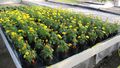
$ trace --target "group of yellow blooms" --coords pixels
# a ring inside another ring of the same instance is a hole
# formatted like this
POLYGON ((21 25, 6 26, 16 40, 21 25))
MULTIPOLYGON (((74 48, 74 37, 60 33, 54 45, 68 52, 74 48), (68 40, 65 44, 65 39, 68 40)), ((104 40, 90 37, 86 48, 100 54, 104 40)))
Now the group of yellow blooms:
MULTIPOLYGON (((0 13, 2 17, 0 18, 0 22, 3 26, 5 28, 6 32, 14 42, 15 47, 16 47, 21 54, 23 54, 24 58, 29 62, 31 63, 36 57, 36 52, 30 48, 30 44, 29 46, 28 42, 25 41, 21 33, 24 33, 25 32, 24 29, 18 29, 17 27, 20 23, 22 25, 23 24, 24 26, 25 20, 30 18, 29 14, 24 13, 18 10, 14 10, 12 11, 8 11, 2 12, 0 13)), ((32 26, 31 28, 30 26, 29 31, 32 32, 34 31, 32 26)))
MULTIPOLYGON (((97 38, 102 38, 106 35, 107 36, 113 32, 117 31, 119 29, 115 28, 119 26, 112 24, 109 25, 108 23, 104 24, 101 20, 97 19, 93 22, 91 17, 83 16, 85 15, 73 13, 65 10, 48 8, 49 7, 38 7, 32 6, 34 7, 21 6, 23 7, 16 8, 16 10, 8 10, 0 12, 0 22, 3 26, 5 29, 6 33, 13 41, 16 48, 23 56, 28 62, 34 62, 34 59, 36 59, 37 55, 35 48, 30 48, 34 45, 30 45, 35 42, 34 47, 37 42, 36 40, 41 39, 42 41, 44 46, 43 47, 42 54, 50 54, 43 57, 52 57, 53 55, 53 51, 52 44, 55 43, 54 45, 58 45, 59 50, 64 51, 68 51, 69 48, 67 47, 73 47, 74 50, 75 48, 76 50, 77 46, 75 46, 81 42, 86 42, 93 39, 94 42, 97 38), (49 41, 51 42, 53 43, 49 43, 49 41), (43 51, 46 50, 48 51, 43 51), (40 31, 42 32, 39 32, 40 31), (40 34, 41 33, 43 34, 40 34), (44 37, 41 37, 42 36, 44 37), (60 49, 61 48, 63 49, 60 49)), ((39 47, 42 43, 38 43, 39 45, 39 47)))

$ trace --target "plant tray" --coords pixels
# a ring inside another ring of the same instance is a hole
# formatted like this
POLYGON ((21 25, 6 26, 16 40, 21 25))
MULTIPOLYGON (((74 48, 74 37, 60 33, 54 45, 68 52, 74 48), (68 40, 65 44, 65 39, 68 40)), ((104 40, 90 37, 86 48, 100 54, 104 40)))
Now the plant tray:
MULTIPOLYGON (((119 44, 120 40, 120 35, 117 35, 104 41, 99 43, 92 47, 86 50, 85 50, 82 52, 72 56, 62 61, 47 67, 48 68, 73 68, 71 67, 75 68, 79 67, 80 68, 90 68, 94 67, 94 65, 98 63, 100 61, 107 56, 109 56, 113 51, 117 50, 120 46, 119 44)), ((10 41, 9 37, 7 37, 3 29, 2 28, 1 26, 0 29, 0 33, 7 48, 17 68, 22 68, 22 67, 19 55, 12 44, 9 43, 10 41)))

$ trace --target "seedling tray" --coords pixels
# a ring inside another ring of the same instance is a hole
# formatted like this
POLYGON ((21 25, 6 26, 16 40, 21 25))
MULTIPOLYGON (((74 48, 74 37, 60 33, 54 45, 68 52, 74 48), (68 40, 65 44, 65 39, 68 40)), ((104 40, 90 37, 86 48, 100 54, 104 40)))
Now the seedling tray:
MULTIPOLYGON (((119 46, 120 39, 120 35, 117 35, 104 41, 99 43, 88 49, 84 50, 84 51, 74 55, 64 60, 52 65, 47 67, 47 68, 51 67, 49 68, 70 68, 74 67, 74 68, 78 67, 83 68, 87 68, 92 67, 100 61, 107 56, 109 56, 113 51, 118 49, 120 45, 119 46)), ((10 43, 11 41, 4 31, 1 25, 0 29, 0 33, 5 44, 15 64, 17 68, 22 68, 22 63, 21 65, 20 57, 17 51, 15 50, 14 45, 13 45, 10 43)))

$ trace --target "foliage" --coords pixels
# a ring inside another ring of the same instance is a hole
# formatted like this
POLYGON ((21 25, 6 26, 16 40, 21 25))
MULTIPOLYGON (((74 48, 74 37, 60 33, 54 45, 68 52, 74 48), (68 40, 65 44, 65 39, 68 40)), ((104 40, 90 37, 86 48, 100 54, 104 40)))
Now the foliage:
POLYGON ((32 62, 39 56, 43 58, 44 60, 50 58, 48 59, 53 59, 54 56, 56 56, 52 53, 57 52, 68 52, 71 46, 73 46, 75 50, 78 47, 76 46, 81 47, 80 43, 81 44, 85 44, 89 41, 95 41, 98 39, 103 39, 106 35, 107 37, 110 36, 112 34, 117 32, 119 25, 117 24, 112 24, 108 23, 108 21, 103 22, 102 20, 97 18, 93 18, 93 16, 86 16, 83 14, 79 14, 70 12, 66 10, 49 8, 48 7, 26 6, 21 6, 17 7, 5 7, 1 9, 0 16, 0 22, 4 28, 5 31, 7 35, 8 36, 10 37, 12 41, 15 46, 16 50, 20 52, 25 59, 26 60, 31 63, 32 62))

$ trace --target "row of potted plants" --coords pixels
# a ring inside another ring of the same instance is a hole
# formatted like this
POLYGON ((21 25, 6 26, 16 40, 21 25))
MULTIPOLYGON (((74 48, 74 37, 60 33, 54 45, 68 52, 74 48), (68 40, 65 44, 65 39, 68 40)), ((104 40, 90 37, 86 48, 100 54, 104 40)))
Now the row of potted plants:
POLYGON ((1 12, 1 17, 2 15, 0 22, 1 20, 1 23, 5 29, 5 30, 7 34, 7 36, 10 36, 11 40, 12 38, 13 43, 18 51, 19 51, 21 55, 22 53, 23 59, 24 59, 28 61, 30 63, 35 63, 36 58, 37 60, 36 56, 41 56, 38 58, 42 58, 43 63, 46 64, 47 64, 53 59, 53 51, 54 51, 52 47, 54 47, 50 44, 56 44, 61 45, 60 47, 56 47, 58 51, 66 50, 68 49, 67 44, 63 41, 58 38, 60 36, 53 32, 52 33, 52 29, 47 28, 47 26, 41 23, 36 24, 34 21, 34 18, 30 18, 29 14, 24 13, 18 10, 13 10, 11 11, 7 11, 1 12), (32 52, 28 52, 28 50, 31 51, 32 49, 32 52), (55 42, 53 41, 57 40, 57 42, 55 42), (64 49, 61 48, 64 47, 64 49), (36 53, 37 50, 37 55, 36 53), (46 59, 48 58, 48 60, 46 59), (50 61, 48 62, 46 61, 50 61), (16 40, 17 39, 19 40, 16 40), (58 42, 59 41, 61 42, 58 42), (63 44, 65 45, 62 45, 63 44))
POLYGON ((0 22, 2 25, 8 37, 9 36, 11 38, 12 42, 10 43, 14 44, 14 45, 16 49, 17 50, 21 53, 24 58, 25 59, 29 62, 33 62, 33 64, 36 56, 36 54, 35 50, 31 49, 31 48, 27 40, 24 39, 23 34, 25 31, 25 30, 20 29, 22 28, 18 28, 18 26, 20 23, 24 23, 28 21, 24 19, 30 18, 29 17, 28 14, 22 13, 20 11, 16 10, 14 11, 8 11, 0 12, 0 22))
POLYGON ((85 14, 78 13, 74 13, 66 10, 58 9, 54 9, 46 7, 26 6, 21 6, 17 7, 5 7, 0 13, 0 22, 4 28, 5 31, 8 37, 9 36, 11 38, 12 42, 15 46, 15 47, 18 52, 22 56, 22 60, 24 60, 29 63, 32 64, 36 62, 42 66, 50 65, 62 60, 70 56, 80 52, 86 49, 103 40, 113 36, 117 34, 118 29, 119 25, 117 24, 111 24, 107 21, 103 22, 102 20, 98 18, 94 18, 92 15, 88 16, 83 15, 85 14))

